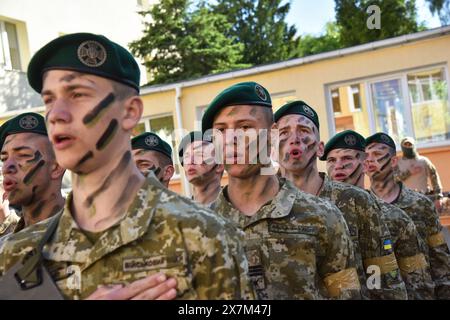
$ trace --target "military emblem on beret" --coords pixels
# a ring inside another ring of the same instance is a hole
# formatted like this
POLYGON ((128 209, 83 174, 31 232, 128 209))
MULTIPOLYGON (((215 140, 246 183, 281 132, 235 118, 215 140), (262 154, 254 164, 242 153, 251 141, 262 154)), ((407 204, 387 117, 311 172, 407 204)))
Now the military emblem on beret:
POLYGON ((385 143, 390 144, 391 142, 388 136, 384 134, 381 134, 381 140, 385 143))
POLYGON ((261 100, 266 101, 267 99, 267 98, 266 94, 264 90, 260 85, 256 85, 255 87, 255 91, 258 96, 261 100))
POLYGON ((19 120, 19 126, 24 129, 29 130, 31 130, 37 127, 39 123, 37 118, 31 115, 26 115, 19 120))
POLYGON ((347 145, 352 146, 356 145, 356 137, 353 135, 346 135, 344 139, 344 140, 347 145))
POLYGON ((313 117, 315 117, 313 110, 309 107, 305 105, 302 106, 305 113, 311 117, 315 118, 313 117))
POLYGON ((150 147, 154 147, 158 145, 159 143, 158 138, 152 135, 150 135, 145 138, 145 144, 150 147))
POLYGON ((81 62, 85 65, 91 67, 98 67, 102 65, 106 60, 107 55, 106 50, 103 45, 96 41, 85 41, 79 45, 77 52, 78 57, 81 62))

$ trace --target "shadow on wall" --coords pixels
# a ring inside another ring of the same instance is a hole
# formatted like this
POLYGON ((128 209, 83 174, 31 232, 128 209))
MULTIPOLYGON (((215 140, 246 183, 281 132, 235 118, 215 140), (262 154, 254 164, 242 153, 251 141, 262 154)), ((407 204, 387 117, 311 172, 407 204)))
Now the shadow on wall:
POLYGON ((19 71, 12 70, 12 71, 0 69, 0 114, 7 112, 22 110, 43 106, 42 100, 39 94, 36 93, 29 85, 27 80, 26 73, 19 71))

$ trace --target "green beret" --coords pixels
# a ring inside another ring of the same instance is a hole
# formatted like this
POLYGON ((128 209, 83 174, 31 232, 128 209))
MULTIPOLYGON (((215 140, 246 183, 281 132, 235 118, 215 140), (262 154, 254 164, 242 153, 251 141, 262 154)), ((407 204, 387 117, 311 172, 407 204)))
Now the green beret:
POLYGON ((202 131, 203 133, 212 127, 215 116, 220 110, 228 106, 239 105, 252 105, 272 108, 271 98, 269 92, 262 86, 255 82, 244 82, 233 85, 221 92, 210 104, 207 108, 202 118, 202 131))
POLYGON ((45 71, 54 69, 63 70, 71 70, 83 73, 87 73, 114 80, 134 88, 139 91, 140 70, 138 65, 133 57, 126 49, 103 36, 87 33, 76 33, 63 36, 55 39, 44 46, 33 56, 29 64, 27 74, 29 83, 32 88, 39 93, 41 92, 43 83, 42 77, 45 71))
POLYGON ((209 135, 204 137, 201 131, 193 131, 191 132, 185 136, 183 138, 180 143, 178 150, 178 153, 181 165, 183 165, 183 155, 185 150, 192 142, 197 141, 201 141, 212 142, 211 136, 209 135))
POLYGON ((274 118, 275 122, 276 122, 284 116, 291 114, 297 114, 302 115, 306 117, 312 121, 316 126, 319 130, 319 119, 317 114, 315 110, 303 101, 294 101, 284 105, 274 114, 274 118))
POLYGON ((363 136, 356 132, 352 130, 345 130, 335 135, 329 140, 325 146, 323 155, 319 160, 325 161, 329 152, 335 149, 352 149, 361 151, 365 151, 365 140, 363 136))
POLYGON ((395 150, 396 150, 396 145, 393 139, 387 134, 382 132, 378 132, 373 135, 368 137, 365 141, 366 141, 366 145, 368 145, 375 142, 377 143, 381 143, 387 145, 395 150))
POLYGON ((145 132, 131 139, 132 150, 138 149, 142 149, 160 152, 170 158, 172 157, 172 149, 170 145, 159 137, 158 135, 152 132, 145 132))
POLYGON ((2 148, 5 140, 8 135, 20 133, 34 133, 43 135, 48 136, 45 123, 45 118, 41 115, 36 113, 28 112, 19 115, 5 122, 0 128, 0 149, 2 148))

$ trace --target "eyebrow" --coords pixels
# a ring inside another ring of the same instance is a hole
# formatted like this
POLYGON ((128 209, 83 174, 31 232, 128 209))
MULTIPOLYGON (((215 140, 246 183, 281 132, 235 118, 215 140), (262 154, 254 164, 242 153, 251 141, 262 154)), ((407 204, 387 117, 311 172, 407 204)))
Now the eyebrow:
MULTIPOLYGON (((85 89, 94 90, 94 88, 92 86, 84 84, 75 84, 71 85, 67 85, 64 89, 69 92, 80 88, 85 89)), ((48 89, 41 92, 41 96, 50 95, 51 95, 54 93, 50 90, 48 89)), ((96 85, 95 82, 91 81, 92 80, 86 79, 90 82, 95 86, 96 85)))
MULTIPOLYGON (((30 147, 24 146, 18 146, 20 147, 16 147, 11 150, 16 151, 20 151, 27 150, 32 151, 34 150, 30 147)), ((7 154, 7 152, 5 151, 1 151, 1 154, 7 154)))

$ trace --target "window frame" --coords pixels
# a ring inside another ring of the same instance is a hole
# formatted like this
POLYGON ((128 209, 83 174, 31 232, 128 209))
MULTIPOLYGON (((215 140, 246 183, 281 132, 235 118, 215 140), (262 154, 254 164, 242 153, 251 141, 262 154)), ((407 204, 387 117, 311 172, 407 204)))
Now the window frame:
MULTIPOLYGON (((409 97, 408 78, 408 74, 413 73, 430 71, 433 69, 443 69, 443 77, 447 84, 448 95, 447 96, 447 102, 450 107, 450 84, 449 69, 446 63, 438 63, 429 65, 412 68, 376 75, 357 78, 333 83, 325 84, 325 92, 326 106, 329 136, 331 137, 336 134, 335 117, 333 109, 331 91, 339 88, 343 86, 350 86, 356 84, 364 85, 365 92, 367 93, 364 101, 367 107, 367 111, 369 127, 369 132, 372 134, 376 133, 376 129, 375 112, 372 97, 371 84, 378 82, 399 79, 400 81, 400 87, 403 92, 403 102, 405 110, 405 117, 407 134, 415 138, 415 129, 413 125, 412 107, 412 103, 409 97)), ((417 148, 429 148, 450 146, 450 139, 428 143, 418 143, 417 148)), ((400 150, 400 146, 397 144, 397 150, 400 150)))
POLYGON ((2 50, 0 50, 0 54, 3 56, 4 60, 2 63, 0 60, 0 69, 8 71, 22 71, 22 67, 21 50, 19 38, 19 32, 16 23, 9 21, 0 19, 0 41, 2 50), (18 61, 19 65, 17 69, 12 66, 12 61, 11 52, 9 44, 9 39, 6 28, 6 23, 13 25, 15 29, 17 46, 18 56, 18 61))

